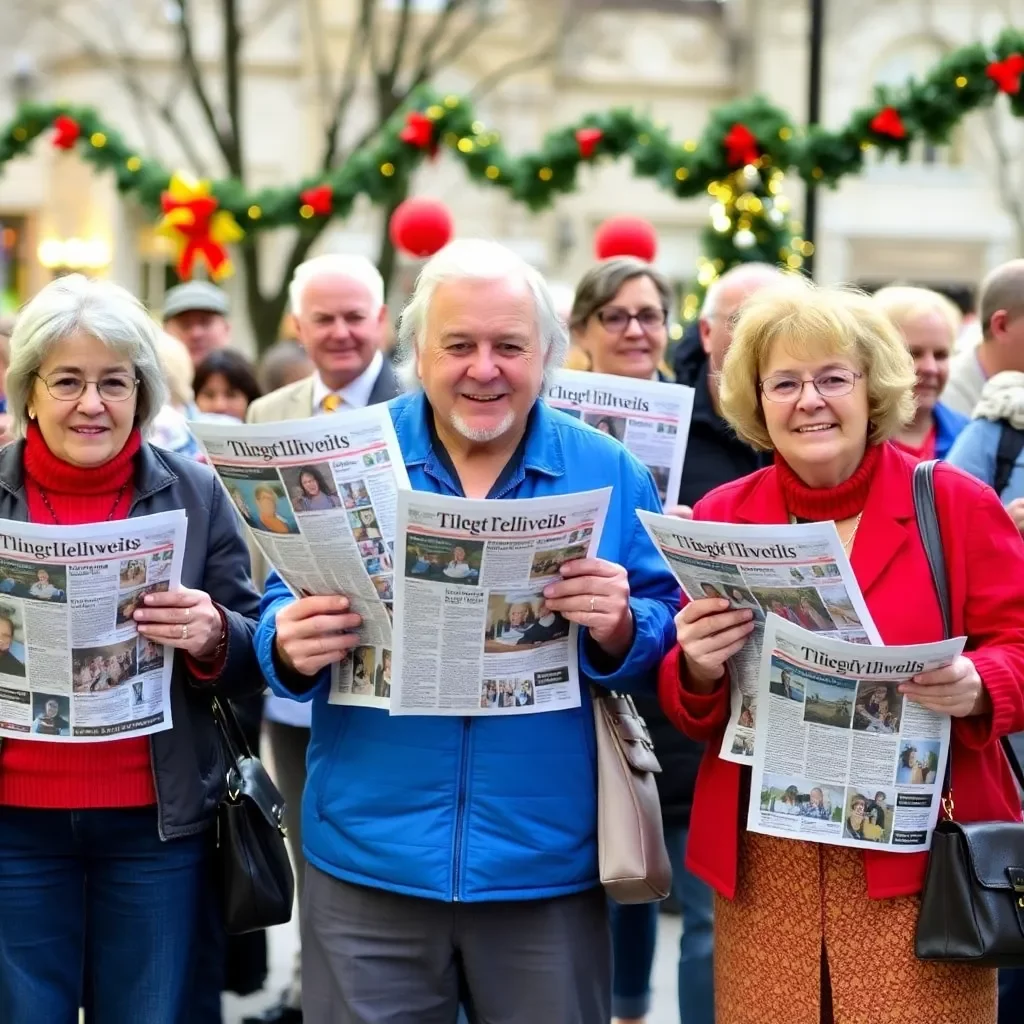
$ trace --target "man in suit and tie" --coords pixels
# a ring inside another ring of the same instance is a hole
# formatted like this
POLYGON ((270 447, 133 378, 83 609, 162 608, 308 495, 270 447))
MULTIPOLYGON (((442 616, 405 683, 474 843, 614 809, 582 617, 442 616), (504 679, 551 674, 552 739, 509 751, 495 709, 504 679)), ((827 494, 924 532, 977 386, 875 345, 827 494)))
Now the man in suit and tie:
MULTIPOLYGON (((261 423, 303 418, 386 402, 402 391, 398 378, 382 351, 388 326, 383 279, 371 262, 360 255, 326 254, 309 259, 297 268, 290 286, 290 304, 298 336, 316 370, 312 375, 285 386, 249 404, 246 422, 261 423)), ((263 712, 277 777, 286 805, 288 836, 297 870, 297 886, 301 896, 304 872, 301 829, 301 800, 305 779, 305 760, 310 731, 310 705, 268 695, 263 712)), ((299 966, 296 962, 294 982, 280 1004, 259 1017, 248 1018, 245 1024, 297 1024, 302 1021, 299 966)), ((253 579, 261 585, 269 568, 261 553, 253 551, 253 579)))

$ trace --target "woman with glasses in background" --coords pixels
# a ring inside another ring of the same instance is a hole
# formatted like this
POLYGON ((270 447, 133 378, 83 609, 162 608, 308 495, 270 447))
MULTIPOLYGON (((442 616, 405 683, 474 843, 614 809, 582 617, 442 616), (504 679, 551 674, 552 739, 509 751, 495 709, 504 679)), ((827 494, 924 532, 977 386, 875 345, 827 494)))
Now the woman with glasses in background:
MULTIPOLYGON (((179 588, 150 595, 133 614, 142 642, 176 649, 170 692, 172 727, 149 736, 67 743, 59 729, 36 741, 5 738, 0 749, 0 1020, 7 1024, 77 1021, 86 989, 90 1024, 177 1024, 186 1017, 190 963, 203 892, 208 832, 224 787, 224 769, 210 698, 259 692, 263 684, 252 646, 259 600, 249 578, 248 552, 229 499, 210 468, 153 447, 142 438, 166 396, 157 349, 159 330, 138 301, 117 285, 72 274, 47 285, 22 311, 13 330, 7 390, 14 431, 20 439, 0 452, 0 519, 73 527, 184 508, 188 533, 179 588)), ((66 714, 72 666, 61 673, 51 656, 48 678, 29 644, 27 669, 35 687, 47 687, 72 731, 76 716, 66 714)), ((90 599, 88 580, 80 593, 69 573, 68 602, 90 599)))
MULTIPOLYGON (((664 362, 672 294, 668 281, 650 265, 632 257, 622 257, 602 261, 585 274, 578 285, 569 320, 573 344, 586 355, 591 371, 647 380, 672 380, 664 362)), ((702 747, 673 728, 652 696, 634 698, 650 729, 663 772, 657 777, 666 844, 673 864, 673 896, 684 918, 678 972, 678 998, 681 1024, 713 1024, 712 959, 712 890, 684 868, 690 809, 702 747)), ((651 973, 657 937, 658 904, 610 905, 613 946, 613 1017, 621 1024, 641 1024, 649 1010, 651 973)), ((613 432, 614 423, 607 422, 604 432, 613 432)))
MULTIPOLYGON (((688 601, 676 618, 678 645, 664 660, 658 685, 662 706, 679 728, 708 744, 698 779, 688 855, 689 867, 715 888, 715 991, 718 1020, 732 1024, 867 1024, 918 1019, 994 1024, 996 1009, 995 970, 915 959, 914 939, 928 854, 851 849, 747 832, 743 825, 751 787, 751 770, 717 756, 729 715, 728 659, 742 650, 754 626, 750 609, 731 609, 725 599, 688 601)), ((743 440, 775 455, 774 465, 716 489, 696 504, 693 518, 712 522, 770 524, 834 521, 874 622, 887 646, 919 644, 943 639, 943 620, 922 541, 916 526, 912 486, 915 461, 890 442, 915 417, 913 361, 898 330, 871 298, 852 292, 816 288, 797 280, 759 292, 744 305, 722 368, 720 393, 722 413, 743 440)), ((1024 572, 1024 544, 992 489, 943 463, 934 477, 954 636, 967 636, 966 652, 946 668, 923 674, 898 687, 903 698, 951 719, 952 784, 957 821, 1019 821, 1020 801, 998 738, 1024 726, 1024 607, 1018 595, 1024 572)))

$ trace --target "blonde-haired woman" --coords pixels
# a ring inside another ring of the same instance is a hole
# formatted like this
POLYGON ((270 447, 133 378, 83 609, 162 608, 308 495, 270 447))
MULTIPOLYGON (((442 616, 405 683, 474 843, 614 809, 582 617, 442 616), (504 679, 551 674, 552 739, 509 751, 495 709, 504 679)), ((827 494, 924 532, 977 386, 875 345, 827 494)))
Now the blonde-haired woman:
MULTIPOLYGON (((927 855, 853 850, 749 833, 740 825, 749 795, 750 771, 717 756, 730 708, 726 660, 742 649, 752 629, 750 610, 730 610, 725 599, 687 602, 676 618, 678 646, 664 660, 658 687, 663 708, 679 728, 708 743, 695 795, 687 866, 717 889, 715 961, 716 1018, 729 1024, 873 1024, 925 1017, 954 1024, 992 1024, 996 1011, 995 971, 916 960, 913 943, 927 855)), ((770 524, 834 520, 875 623, 887 644, 914 644, 942 639, 942 620, 914 515, 912 480, 914 462, 889 442, 914 416, 912 362, 901 337, 876 303, 862 294, 791 284, 756 295, 743 309, 721 375, 722 411, 741 438, 775 454, 774 465, 713 491, 693 508, 696 520, 770 524)), ((954 634, 968 636, 967 653, 948 668, 925 674, 899 688, 906 698, 952 718, 952 780, 958 820, 1019 820, 1020 800, 997 739, 1024 726, 1024 610, 1015 583, 1024 575, 1024 544, 990 488, 943 464, 935 474, 936 500, 947 564, 954 634)))
POLYGON ((957 436, 968 423, 968 419, 940 402, 940 398, 949 376, 949 359, 961 326, 962 317, 956 305, 944 295, 925 288, 906 286, 892 286, 879 290, 873 297, 900 332, 913 360, 916 379, 914 388, 915 416, 892 438, 895 444, 917 460, 945 458, 957 436))

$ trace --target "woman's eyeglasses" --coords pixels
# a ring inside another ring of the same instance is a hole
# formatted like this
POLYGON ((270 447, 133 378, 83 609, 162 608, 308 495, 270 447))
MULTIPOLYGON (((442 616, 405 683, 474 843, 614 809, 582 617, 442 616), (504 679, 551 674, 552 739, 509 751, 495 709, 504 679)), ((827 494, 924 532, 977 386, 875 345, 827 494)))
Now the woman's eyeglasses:
POLYGON ((829 370, 812 378, 804 379, 785 374, 776 374, 762 380, 759 387, 764 397, 770 401, 782 403, 796 401, 802 394, 806 384, 811 383, 818 394, 825 398, 836 398, 850 394, 863 373, 846 370, 829 370))
POLYGON ((609 333, 616 334, 624 333, 628 328, 630 322, 635 319, 640 327, 646 331, 656 330, 664 326, 667 320, 667 312, 663 309, 655 307, 645 307, 633 313, 626 309, 619 307, 607 307, 597 311, 594 315, 601 324, 609 333))
POLYGON ((42 382, 51 396, 60 401, 75 401, 81 398, 89 384, 95 384, 100 397, 103 401, 119 402, 128 400, 136 391, 138 379, 128 374, 111 374, 96 380, 89 380, 74 374, 58 372, 44 376, 35 374, 42 382))

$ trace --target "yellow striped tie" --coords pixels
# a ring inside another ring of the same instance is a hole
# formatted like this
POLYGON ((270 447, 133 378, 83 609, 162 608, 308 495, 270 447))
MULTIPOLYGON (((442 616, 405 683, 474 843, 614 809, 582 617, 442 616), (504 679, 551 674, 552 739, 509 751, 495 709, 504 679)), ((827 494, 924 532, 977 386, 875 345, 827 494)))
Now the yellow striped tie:
POLYGON ((342 404, 342 398, 336 394, 332 393, 327 395, 322 399, 321 406, 322 411, 329 413, 336 411, 342 404))

